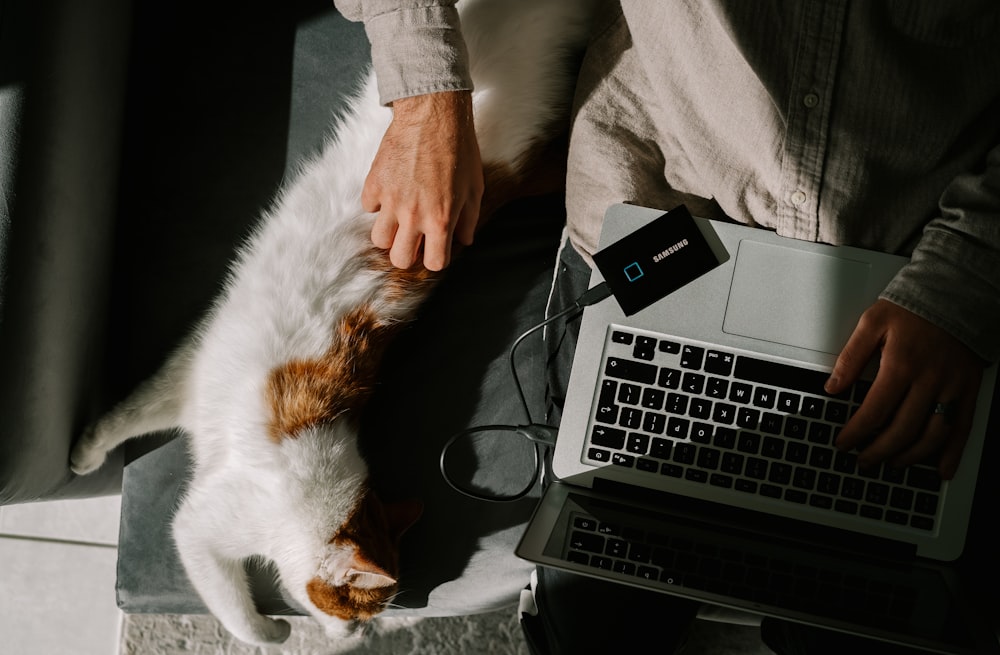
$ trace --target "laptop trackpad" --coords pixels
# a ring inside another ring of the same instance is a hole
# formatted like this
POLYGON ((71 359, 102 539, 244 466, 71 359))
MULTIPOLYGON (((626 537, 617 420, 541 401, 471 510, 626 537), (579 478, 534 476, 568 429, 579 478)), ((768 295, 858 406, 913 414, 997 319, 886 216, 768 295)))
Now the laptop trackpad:
POLYGON ((739 247, 723 328, 728 333, 833 354, 838 354, 852 332, 860 315, 875 299, 867 298, 869 263, 748 240, 741 240, 739 247))

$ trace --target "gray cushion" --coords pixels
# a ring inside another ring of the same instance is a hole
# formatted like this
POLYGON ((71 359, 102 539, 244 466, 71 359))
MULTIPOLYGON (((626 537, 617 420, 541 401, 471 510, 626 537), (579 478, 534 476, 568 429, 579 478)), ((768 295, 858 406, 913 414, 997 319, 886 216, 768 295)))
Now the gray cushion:
MULTIPOLYGON (((297 11, 252 3, 237 12, 199 3, 198 22, 188 21, 183 11, 138 4, 137 33, 150 35, 137 41, 129 113, 143 118, 130 126, 126 154, 136 164, 126 171, 128 190, 120 239, 141 246, 121 253, 116 263, 115 305, 123 309, 114 323, 120 395, 151 372, 214 298, 233 250, 275 191, 285 170, 293 170, 299 158, 318 149, 334 115, 355 88, 367 64, 368 48, 363 28, 338 16, 328 5, 301 4, 297 11)), ((532 568, 513 556, 513 547, 534 504, 530 499, 507 505, 483 504, 455 493, 440 478, 437 461, 442 443, 464 426, 525 421, 507 371, 506 350, 517 336, 542 318, 563 217, 562 200, 559 196, 511 205, 456 262, 421 315, 390 350, 364 429, 364 446, 376 489, 387 499, 419 497, 425 504, 424 517, 404 536, 402 589, 395 614, 451 615, 482 611, 515 602, 532 568)), ((170 533, 170 520, 182 493, 189 464, 185 440, 159 434, 127 445, 117 588, 120 606, 127 612, 194 613, 206 611, 179 564, 170 533)), ((519 364, 539 416, 542 373, 537 341, 520 351, 519 364)), ((257 572, 257 602, 266 613, 289 610, 269 571, 257 572)), ((532 465, 525 451, 502 451, 493 471, 525 471, 532 465)), ((477 454, 464 453, 474 464, 477 454)))

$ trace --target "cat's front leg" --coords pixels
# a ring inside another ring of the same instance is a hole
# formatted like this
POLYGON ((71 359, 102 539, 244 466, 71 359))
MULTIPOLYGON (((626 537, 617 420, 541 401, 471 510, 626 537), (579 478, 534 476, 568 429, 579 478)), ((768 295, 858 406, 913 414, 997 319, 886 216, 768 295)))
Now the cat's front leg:
POLYGON ((174 537, 182 562, 190 580, 209 610, 235 637, 249 644, 266 645, 285 642, 290 634, 291 626, 287 621, 271 619, 256 612, 242 558, 225 553, 224 543, 231 540, 232 534, 225 521, 218 521, 200 512, 197 503, 188 500, 182 505, 174 521, 174 537))

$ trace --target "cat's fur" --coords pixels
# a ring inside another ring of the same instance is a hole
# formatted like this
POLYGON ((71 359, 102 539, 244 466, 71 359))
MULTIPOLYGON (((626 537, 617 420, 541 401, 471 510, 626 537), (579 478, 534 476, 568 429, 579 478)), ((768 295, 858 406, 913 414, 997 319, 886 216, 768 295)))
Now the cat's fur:
MULTIPOLYGON (((374 217, 361 210, 359 193, 392 111, 380 106, 371 77, 321 154, 288 186, 234 263, 226 288, 207 319, 160 371, 80 438, 70 457, 73 470, 82 475, 100 466, 109 450, 131 437, 179 426, 189 437, 195 465, 189 488, 174 521, 174 537, 186 571, 207 606, 235 636, 250 643, 280 642, 288 636, 289 624, 256 613, 242 565, 247 556, 263 556, 275 562, 283 585, 292 598, 336 634, 346 624, 369 619, 382 610, 397 590, 399 536, 420 515, 419 503, 383 504, 367 485, 367 467, 358 450, 358 412, 372 389, 382 349, 400 322, 410 319, 432 285, 432 275, 419 268, 404 272, 390 267, 386 253, 372 248, 369 236, 374 217)), ((582 48, 588 27, 588 4, 579 0, 467 0, 459 4, 476 87, 474 99, 478 135, 487 177, 487 192, 496 204, 505 193, 519 191, 531 170, 532 158, 565 127, 573 79, 572 54, 582 48)))

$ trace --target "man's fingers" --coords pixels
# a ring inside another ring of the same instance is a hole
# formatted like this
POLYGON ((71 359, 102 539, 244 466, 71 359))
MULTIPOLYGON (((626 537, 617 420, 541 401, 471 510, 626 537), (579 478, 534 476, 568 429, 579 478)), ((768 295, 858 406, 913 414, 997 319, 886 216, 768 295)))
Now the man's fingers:
POLYGON ((422 238, 420 233, 399 227, 396 232, 389 251, 389 259, 393 266, 402 269, 409 269, 418 259, 418 253, 421 243, 422 238))
POLYGON ((835 394, 842 392, 857 380, 882 343, 884 335, 883 331, 874 326, 866 314, 862 316, 847 343, 840 353, 825 387, 828 393, 835 394))

